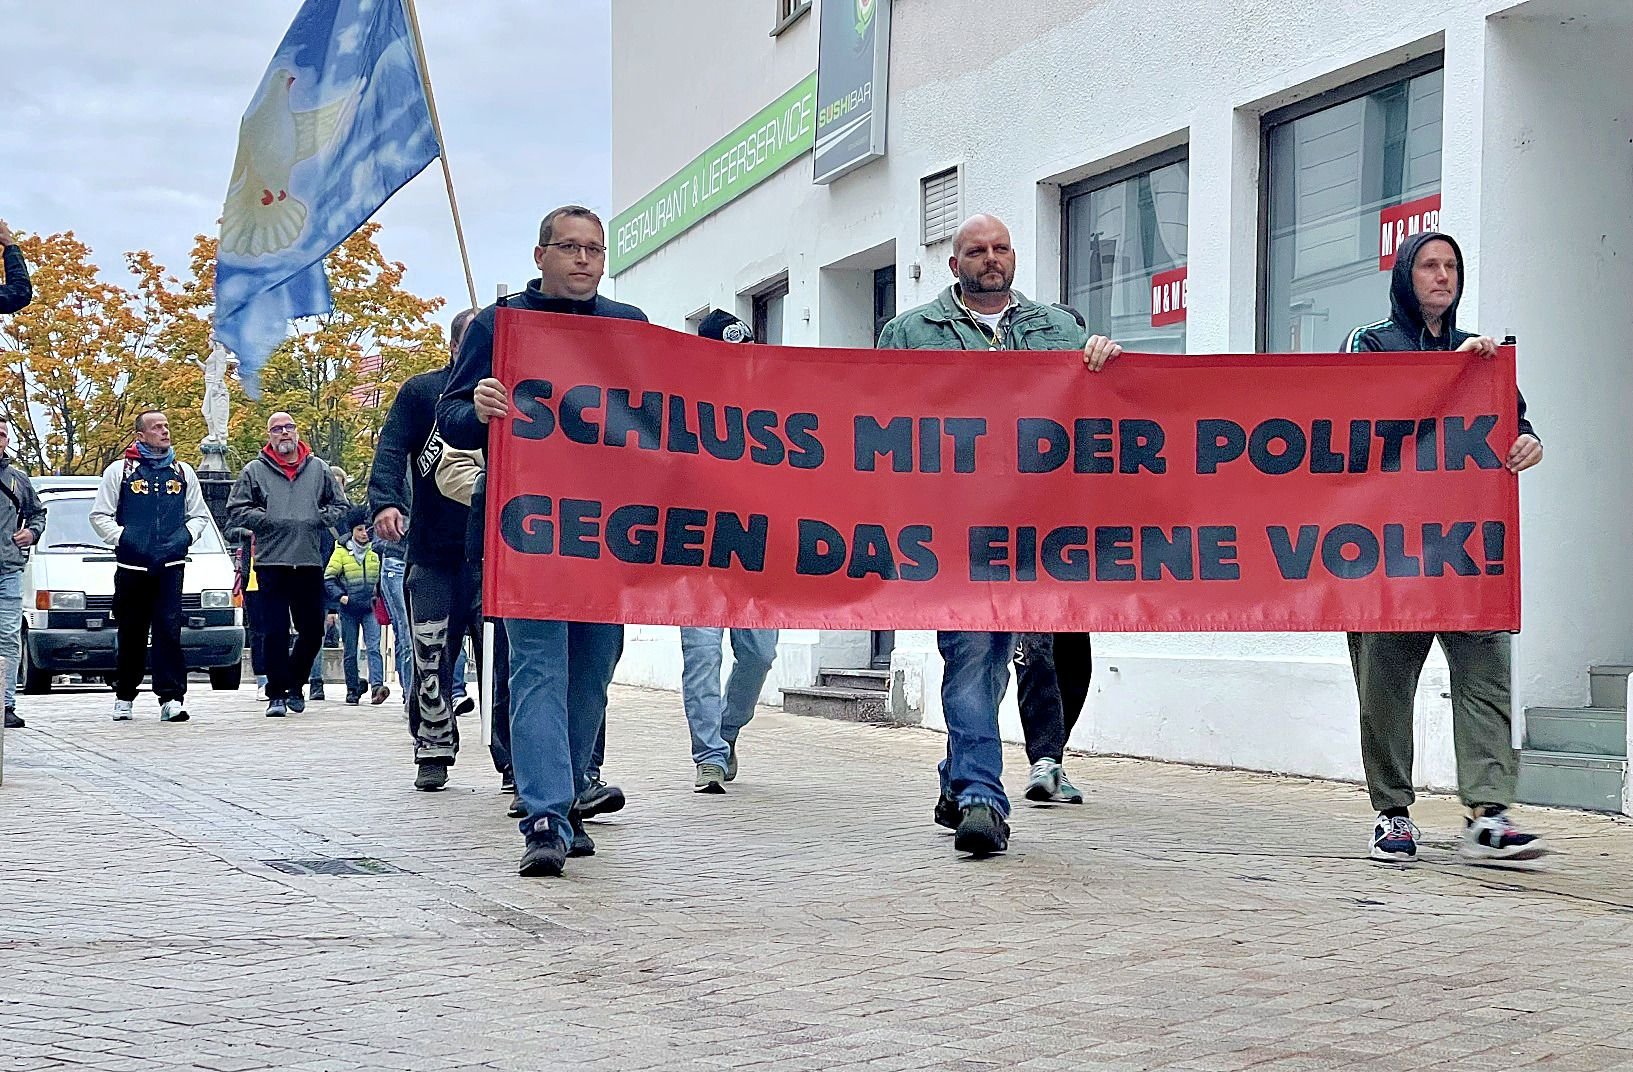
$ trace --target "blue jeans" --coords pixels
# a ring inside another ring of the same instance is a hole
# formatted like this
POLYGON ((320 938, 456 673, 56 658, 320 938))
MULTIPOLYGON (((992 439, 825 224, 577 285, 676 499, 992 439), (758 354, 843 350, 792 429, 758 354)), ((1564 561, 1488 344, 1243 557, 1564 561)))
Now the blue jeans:
POLYGON ((773 629, 729 629, 734 661, 723 699, 721 691, 722 644, 724 628, 681 628, 680 638, 683 661, 683 704, 691 735, 693 763, 700 765, 707 762, 727 766, 730 750, 742 728, 752 719, 754 708, 777 653, 778 631, 773 629))
POLYGON ((519 825, 524 835, 534 832, 538 823, 567 842, 567 813, 587 784, 587 773, 605 718, 608 688, 623 647, 622 625, 517 619, 505 619, 510 663, 511 757, 518 799, 526 815, 519 825))
POLYGON ((0 572, 0 671, 4 676, 4 705, 7 710, 14 708, 16 683, 21 663, 21 632, 22 610, 21 606, 22 574, 20 570, 0 572))
POLYGON ((956 632, 942 631, 936 635, 944 663, 942 701, 947 730, 947 755, 938 768, 941 792, 956 798, 961 808, 980 803, 992 805, 1001 815, 1009 816, 1010 808, 1002 783, 1002 750, 998 727, 998 709, 1008 685, 1009 665, 1014 649, 1013 633, 956 632))
POLYGON ((399 689, 406 703, 413 680, 412 641, 405 591, 406 560, 398 558, 383 558, 381 565, 381 587, 391 620, 395 663, 399 689))
POLYGON ((359 630, 366 648, 369 673, 368 686, 377 687, 384 683, 384 667, 381 649, 381 628, 374 616, 371 607, 368 614, 356 616, 343 610, 338 617, 342 641, 344 669, 348 696, 360 695, 365 689, 358 670, 358 648, 359 630))

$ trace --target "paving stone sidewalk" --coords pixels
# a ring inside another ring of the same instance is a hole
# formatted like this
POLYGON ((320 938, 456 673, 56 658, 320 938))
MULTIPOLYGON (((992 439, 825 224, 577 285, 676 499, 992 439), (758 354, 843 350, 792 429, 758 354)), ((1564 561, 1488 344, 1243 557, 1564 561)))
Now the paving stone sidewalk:
MULTIPOLYGON (((160 725, 150 698, 138 702, 138 721, 112 724, 105 690, 26 698, 27 730, 8 732, 0 816, 0 1069, 139 1070, 861 1070, 1505 1070, 1633 1070, 1633 823, 1606 817, 1526 809, 1521 818, 1564 850, 1544 871, 1474 869, 1454 862, 1455 803, 1432 800, 1415 815, 1431 839, 1416 870, 1362 860, 1371 813, 1358 787, 1098 757, 1068 764, 1089 797, 1084 807, 1018 808, 1010 854, 982 862, 960 860, 931 818, 940 735, 761 713, 742 738, 742 776, 723 797, 695 796, 678 696, 623 688, 614 695, 607 771, 631 796, 629 809, 591 828, 600 850, 557 882, 514 877, 520 842, 485 754, 469 747, 444 794, 415 794, 402 708, 312 704, 304 715, 268 721, 247 694, 197 692, 191 724, 160 725), (391 874, 287 875, 265 861, 314 858, 382 860, 391 874)), ((1025 758, 1009 752, 1010 787, 1018 790, 1025 758)))

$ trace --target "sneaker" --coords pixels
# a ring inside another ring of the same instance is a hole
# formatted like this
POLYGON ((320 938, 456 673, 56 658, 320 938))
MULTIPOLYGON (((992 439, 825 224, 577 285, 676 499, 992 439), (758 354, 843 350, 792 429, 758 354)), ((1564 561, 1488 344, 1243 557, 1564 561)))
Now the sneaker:
MULTIPOLYGON (((324 686, 322 682, 312 682, 309 689, 309 698, 313 701, 324 701, 326 697, 324 686)), ((304 709, 304 699, 301 707, 294 707, 294 701, 301 696, 298 689, 290 698, 291 710, 299 711, 304 709)))
POLYGON ((695 792, 711 794, 721 794, 725 792, 726 769, 722 765, 710 762, 698 765, 695 784, 695 792))
POLYGON ((1082 792, 1069 781, 1063 767, 1058 767, 1057 786, 1057 791, 1054 802, 1081 805, 1084 800, 1082 792))
POLYGON ((1032 763, 1024 795, 1026 799, 1035 802, 1053 802, 1059 791, 1060 763, 1054 759, 1044 758, 1032 763))
MULTIPOLYGON (((476 701, 468 695, 457 698, 454 707, 454 713, 456 717, 465 717, 471 715, 476 711, 477 707, 476 701)), ((375 700, 376 704, 381 700, 375 700)))
POLYGON ((165 722, 185 722, 189 720, 190 716, 182 700, 172 700, 164 702, 161 706, 160 721, 165 722))
POLYGON ((964 809, 956 833, 954 845, 956 851, 978 857, 1006 852, 1009 833, 1008 824, 992 805, 984 804, 974 804, 964 809))
POLYGON ((513 771, 507 770, 501 772, 501 779, 500 792, 512 794, 516 793, 515 781, 513 771))
POLYGON ((390 689, 386 686, 382 684, 373 686, 370 695, 371 704, 376 705, 382 704, 390 696, 390 689))
POLYGON ((114 706, 112 717, 114 721, 127 721, 133 719, 133 701, 116 699, 114 706))
POLYGON ((511 818, 519 819, 524 817, 528 813, 519 796, 513 798, 507 809, 507 816, 511 818))
POLYGON ((595 855, 595 844, 584 828, 582 817, 576 808, 569 811, 569 821, 572 832, 572 840, 567 853, 568 857, 581 857, 595 855))
POLYGON ((264 701, 268 699, 266 692, 266 679, 265 675, 256 675, 256 700, 260 701, 264 701))
MULTIPOLYGON (((284 702, 288 711, 294 713, 300 713, 304 711, 306 706, 306 699, 301 689, 297 688, 288 696, 284 702)), ((323 695, 319 687, 314 686, 312 699, 317 700, 323 699, 323 695)))
POLYGON ((8 729, 18 729, 23 728, 27 725, 24 720, 16 714, 14 707, 7 706, 4 710, 4 727, 8 729))
POLYGON ((933 812, 934 822, 938 825, 950 830, 957 830, 961 820, 961 810, 956 799, 944 793, 939 796, 933 812))
POLYGON ((430 792, 442 790, 447 784, 449 763, 430 760, 422 760, 417 763, 417 775, 415 781, 416 790, 430 792))
POLYGON ((625 807, 626 799, 622 790, 618 787, 610 785, 597 778, 591 780, 583 794, 578 798, 577 805, 580 814, 585 818, 620 811, 625 807))
POLYGON ((1550 849, 1539 836, 1520 832, 1504 808, 1467 820, 1458 854, 1466 860, 1477 863, 1503 861, 1519 861, 1532 860, 1548 854, 1550 849))
POLYGON ((738 774, 738 758, 737 745, 734 740, 729 746, 728 762, 727 762, 725 778, 727 782, 731 782, 735 780, 738 774))
POLYGON ((556 877, 563 873, 568 847, 561 836, 550 828, 548 820, 540 820, 539 825, 543 829, 536 829, 526 835, 525 848, 518 867, 518 875, 525 877, 556 877))
POLYGON ((348 692, 345 697, 344 704, 351 706, 356 706, 360 704, 360 694, 348 692))
POLYGON ((1393 863, 1414 863, 1417 857, 1416 840, 1421 833, 1407 816, 1389 816, 1379 813, 1376 819, 1369 855, 1371 860, 1393 863))
POLYGON ((266 717, 285 717, 287 708, 287 703, 285 699, 280 698, 276 698, 269 701, 265 713, 266 717))

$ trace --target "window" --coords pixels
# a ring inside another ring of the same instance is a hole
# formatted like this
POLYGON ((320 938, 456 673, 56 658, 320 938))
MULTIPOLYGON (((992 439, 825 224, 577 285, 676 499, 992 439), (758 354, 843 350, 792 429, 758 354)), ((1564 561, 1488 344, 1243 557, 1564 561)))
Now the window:
POLYGON ((930 245, 953 237, 959 225, 959 175, 955 167, 921 179, 922 229, 922 240, 924 245, 930 245))
POLYGON ((1131 349, 1148 352, 1183 353, 1186 347, 1188 190, 1188 157, 1185 149, 1179 149, 1068 187, 1063 193, 1063 257, 1064 301, 1083 314, 1090 333, 1108 335, 1131 349))
POLYGON ((1340 350, 1354 327, 1380 320, 1389 310, 1389 272, 1397 239, 1438 224, 1441 177, 1442 76, 1439 55, 1402 69, 1267 116, 1263 127, 1265 198, 1261 261, 1260 345, 1266 352, 1328 352, 1340 350))
POLYGON ((776 19, 770 35, 775 36, 780 34, 810 10, 811 6, 811 0, 775 0, 776 6, 776 19))
POLYGON ((789 286, 785 275, 755 295, 752 300, 753 330, 756 342, 779 345, 784 343, 784 315, 789 286))

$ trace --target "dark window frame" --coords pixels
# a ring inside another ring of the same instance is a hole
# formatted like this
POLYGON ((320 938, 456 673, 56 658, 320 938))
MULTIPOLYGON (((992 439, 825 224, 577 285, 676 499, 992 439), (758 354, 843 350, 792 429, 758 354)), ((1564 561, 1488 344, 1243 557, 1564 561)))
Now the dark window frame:
MULTIPOLYGON (((1173 164, 1189 161, 1189 141, 1180 145, 1154 153, 1132 162, 1062 186, 1059 199, 1060 219, 1059 245, 1060 259, 1056 300, 1065 303, 1070 275, 1070 230, 1071 216, 1069 205, 1071 201, 1173 164)), ((1189 203, 1189 183, 1187 183, 1187 203, 1189 203)))
MULTIPOLYGON (((756 342, 767 342, 767 305, 778 298, 786 299, 790 293, 790 280, 786 272, 768 281, 750 295, 751 319, 751 326, 756 342)), ((785 301, 785 327, 787 306, 785 301)))
POLYGON ((812 0, 777 0, 777 18, 768 36, 777 37, 812 10, 812 0))
POLYGON ((1377 91, 1445 68, 1445 52, 1437 50, 1425 55, 1312 96, 1266 112, 1261 115, 1259 129, 1255 322, 1255 352, 1265 353, 1269 327, 1270 247, 1271 232, 1270 203, 1272 185, 1270 173, 1270 133, 1272 129, 1367 96, 1377 91))

